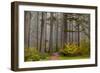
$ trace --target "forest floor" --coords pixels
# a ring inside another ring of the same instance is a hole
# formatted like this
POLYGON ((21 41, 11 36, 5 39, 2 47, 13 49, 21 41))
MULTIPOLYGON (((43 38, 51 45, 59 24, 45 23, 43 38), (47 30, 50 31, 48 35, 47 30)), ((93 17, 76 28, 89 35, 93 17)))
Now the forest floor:
POLYGON ((91 57, 87 56, 68 56, 56 55, 51 55, 47 57, 47 60, 67 60, 80 59, 87 59, 91 57))
POLYGON ((51 56, 47 58, 50 60, 66 60, 79 59, 86 59, 90 57, 87 56, 76 56, 72 57, 68 56, 58 56, 60 57, 55 56, 51 56))
POLYGON ((73 57, 63 56, 58 57, 61 59, 59 60, 65 60, 63 59, 67 60, 71 59, 69 60, 74 59, 86 59, 90 57, 86 56, 77 56, 73 57))

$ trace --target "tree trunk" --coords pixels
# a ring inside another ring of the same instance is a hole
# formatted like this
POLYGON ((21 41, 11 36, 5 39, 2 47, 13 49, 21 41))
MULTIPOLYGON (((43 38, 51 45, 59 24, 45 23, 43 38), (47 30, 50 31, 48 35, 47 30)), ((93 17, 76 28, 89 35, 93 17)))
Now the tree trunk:
POLYGON ((45 29, 44 30, 45 36, 44 34, 45 38, 44 40, 45 44, 45 52, 47 52, 47 46, 46 48, 47 42, 47 35, 46 37, 47 33, 47 12, 45 12, 45 18, 44 19, 45 23, 44 27, 45 29))
POLYGON ((41 30, 40 43, 40 49, 41 53, 44 53, 44 48, 42 48, 43 44, 42 46, 43 42, 43 35, 44 31, 43 33, 44 27, 44 13, 42 11, 42 15, 41 24, 41 30))
POLYGON ((67 28, 67 23, 68 25, 67 20, 67 14, 64 14, 64 39, 63 39, 65 44, 66 42, 67 44, 67 33, 68 35, 67 28))
POLYGON ((53 42, 53 35, 52 37, 53 33, 53 13, 49 14, 51 15, 50 20, 50 34, 49 47, 49 51, 52 52, 53 47, 52 42, 53 44, 52 40, 53 42))
POLYGON ((58 49, 58 13, 56 13, 56 20, 57 18, 56 23, 57 21, 56 26, 56 52, 58 49))
POLYGON ((39 12, 37 12, 37 47, 38 51, 39 49, 38 45, 39 47, 38 42, 38 28, 39 22, 38 24, 39 20, 39 12))
POLYGON ((23 48, 30 48, 30 43, 29 45, 30 41, 30 23, 31 17, 31 13, 26 11, 25 14, 25 23, 24 32, 25 30, 24 39, 24 43, 25 47, 23 48))

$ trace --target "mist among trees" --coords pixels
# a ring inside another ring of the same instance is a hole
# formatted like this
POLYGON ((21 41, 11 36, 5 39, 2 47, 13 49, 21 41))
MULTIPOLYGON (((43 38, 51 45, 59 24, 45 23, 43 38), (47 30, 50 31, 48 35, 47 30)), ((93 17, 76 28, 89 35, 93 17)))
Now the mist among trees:
POLYGON ((24 14, 24 41, 25 57, 25 61, 31 61, 48 60, 52 60, 57 59, 55 60, 69 59, 74 57, 83 58, 89 58, 90 54, 90 15, 88 14, 70 13, 51 12, 46 12, 30 11, 25 11, 24 14))

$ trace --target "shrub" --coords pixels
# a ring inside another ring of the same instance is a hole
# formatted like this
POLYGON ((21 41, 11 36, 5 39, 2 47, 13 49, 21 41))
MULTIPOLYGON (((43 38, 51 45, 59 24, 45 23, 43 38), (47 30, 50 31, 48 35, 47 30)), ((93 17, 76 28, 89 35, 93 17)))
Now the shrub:
POLYGON ((41 58, 39 53, 36 48, 26 48, 25 51, 25 61, 39 61, 40 59, 41 58))
POLYGON ((65 44, 63 49, 60 50, 60 51, 62 54, 71 56, 78 55, 80 53, 80 49, 77 44, 73 43, 67 43, 69 44, 65 44))
POLYGON ((48 53, 41 53, 40 56, 41 59, 47 59, 48 55, 48 53))
POLYGON ((89 56, 90 54, 90 42, 88 40, 82 39, 80 43, 80 47, 82 55, 85 56, 85 55, 89 56))
POLYGON ((39 52, 36 48, 26 48, 25 51, 25 61, 37 61, 45 59, 49 56, 48 55, 47 53, 43 53, 39 52))

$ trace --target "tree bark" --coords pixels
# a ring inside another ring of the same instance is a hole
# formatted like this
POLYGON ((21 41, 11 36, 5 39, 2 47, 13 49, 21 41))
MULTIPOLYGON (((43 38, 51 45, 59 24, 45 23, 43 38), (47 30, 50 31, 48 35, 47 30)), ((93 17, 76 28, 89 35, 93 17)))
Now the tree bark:
POLYGON ((58 49, 58 13, 56 13, 56 20, 57 18, 56 23, 57 21, 56 26, 56 52, 58 49))
POLYGON ((68 25, 67 21, 66 17, 67 19, 67 14, 64 14, 64 39, 63 39, 65 44, 66 42, 67 44, 67 38, 68 40, 67 36, 68 32, 66 32, 67 28, 67 23, 68 25))
POLYGON ((50 18, 50 34, 49 47, 49 51, 52 52, 53 47, 52 42, 53 44, 52 39, 53 41, 53 35, 52 37, 53 33, 53 13, 50 13, 51 17, 50 18))
POLYGON ((30 48, 30 23, 31 17, 31 13, 26 11, 25 14, 25 21, 24 32, 25 30, 24 39, 24 44, 25 44, 24 48, 30 48))
POLYGON ((43 39, 43 35, 44 25, 44 13, 42 11, 42 15, 41 24, 41 30, 40 43, 40 49, 41 53, 44 53, 44 48, 42 48, 43 41, 42 43, 43 39))

